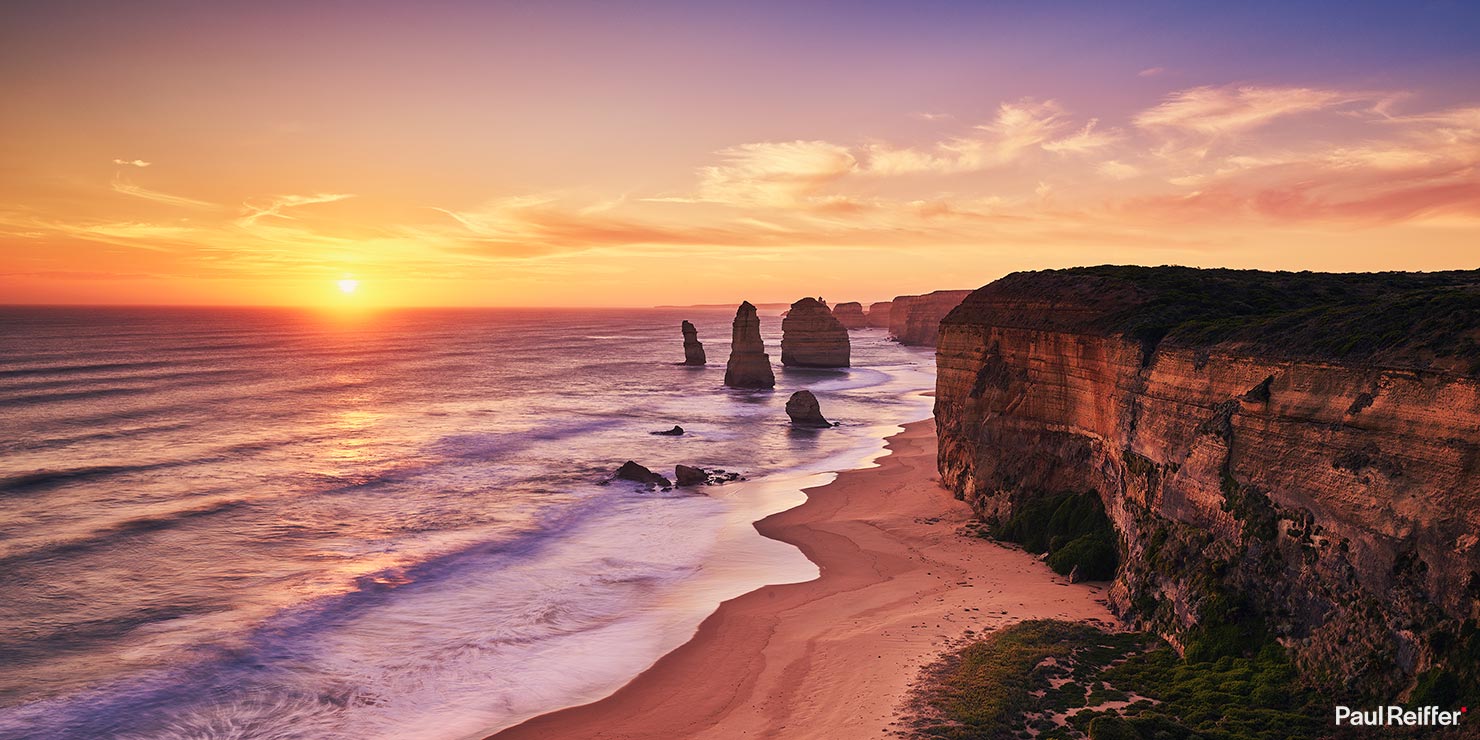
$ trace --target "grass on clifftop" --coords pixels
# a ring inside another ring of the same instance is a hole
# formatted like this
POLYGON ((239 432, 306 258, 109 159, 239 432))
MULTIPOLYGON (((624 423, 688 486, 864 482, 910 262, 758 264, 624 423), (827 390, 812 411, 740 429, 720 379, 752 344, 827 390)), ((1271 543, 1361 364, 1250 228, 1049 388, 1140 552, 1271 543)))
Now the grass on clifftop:
POLYGON ((1088 625, 1038 619, 1003 629, 950 655, 927 671, 926 684, 917 689, 918 709, 910 730, 915 737, 963 740, 1062 740, 1085 737, 1094 740, 1280 740, 1293 737, 1316 737, 1326 732, 1330 705, 1297 685, 1295 672, 1280 646, 1270 642, 1252 656, 1226 656, 1215 661, 1186 661, 1157 638, 1141 633, 1106 633, 1088 625))
POLYGON ((1145 302, 1106 318, 1105 328, 1125 333, 1149 350, 1165 339, 1182 345, 1207 346, 1224 342, 1250 342, 1268 350, 1291 355, 1363 360, 1440 360, 1472 374, 1480 372, 1480 271, 1353 273, 1278 272, 1170 267, 1100 266, 1045 272, 1049 274, 1090 277, 1134 286, 1146 296, 1145 302))

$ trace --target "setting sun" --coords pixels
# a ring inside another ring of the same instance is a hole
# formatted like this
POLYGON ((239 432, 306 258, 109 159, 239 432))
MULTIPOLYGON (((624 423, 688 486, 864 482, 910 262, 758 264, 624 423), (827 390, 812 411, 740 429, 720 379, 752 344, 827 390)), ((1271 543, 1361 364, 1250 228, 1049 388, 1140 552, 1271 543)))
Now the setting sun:
POLYGON ((336 282, 341 292, 345 294, 351 294, 355 293, 359 285, 359 281, 354 279, 343 279, 336 282))

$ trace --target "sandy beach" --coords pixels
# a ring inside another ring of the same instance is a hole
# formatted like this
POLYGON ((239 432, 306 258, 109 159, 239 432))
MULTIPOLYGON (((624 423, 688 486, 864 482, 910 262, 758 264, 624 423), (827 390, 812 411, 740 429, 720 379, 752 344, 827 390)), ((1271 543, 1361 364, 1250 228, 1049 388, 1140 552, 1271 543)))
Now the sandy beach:
POLYGON ((755 523, 761 534, 794 545, 819 566, 820 577, 807 583, 767 586, 726 602, 701 624, 694 637, 606 699, 536 717, 492 736, 500 740, 523 738, 673 738, 677 737, 872 738, 889 734, 920 666, 933 660, 950 641, 1029 618, 1112 621, 1102 585, 1072 584, 1023 551, 958 534, 972 513, 937 484, 933 420, 923 420, 892 437, 877 467, 845 472, 829 484, 807 491, 807 503, 755 523))

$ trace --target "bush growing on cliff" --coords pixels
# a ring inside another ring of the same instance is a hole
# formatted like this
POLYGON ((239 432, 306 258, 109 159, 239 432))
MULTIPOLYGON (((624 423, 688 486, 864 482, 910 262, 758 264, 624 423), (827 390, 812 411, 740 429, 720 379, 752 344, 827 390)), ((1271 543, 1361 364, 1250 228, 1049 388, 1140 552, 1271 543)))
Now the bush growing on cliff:
POLYGON ((1009 521, 991 530, 992 537, 1018 543, 1027 551, 1036 554, 1048 553, 1047 563, 1056 572, 1067 575, 1077 568, 1081 576, 1088 580, 1108 580, 1113 578, 1118 564, 1117 536, 1098 496, 1092 493, 1061 492, 1053 494, 1035 495, 1020 503, 1009 521))

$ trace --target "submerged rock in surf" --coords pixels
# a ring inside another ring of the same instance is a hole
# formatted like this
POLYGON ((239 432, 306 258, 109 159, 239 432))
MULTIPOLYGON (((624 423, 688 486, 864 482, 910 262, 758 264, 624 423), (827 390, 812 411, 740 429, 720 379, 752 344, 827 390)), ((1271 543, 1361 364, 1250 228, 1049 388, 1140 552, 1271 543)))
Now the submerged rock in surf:
POLYGON ((668 479, 633 461, 629 460, 619 467, 614 476, 615 479, 625 480, 657 486, 667 487, 672 485, 668 479))
POLYGON ((788 400, 785 408, 793 426, 809 428, 822 428, 834 426, 820 413, 820 405, 815 396, 810 391, 802 390, 794 393, 788 400))

